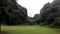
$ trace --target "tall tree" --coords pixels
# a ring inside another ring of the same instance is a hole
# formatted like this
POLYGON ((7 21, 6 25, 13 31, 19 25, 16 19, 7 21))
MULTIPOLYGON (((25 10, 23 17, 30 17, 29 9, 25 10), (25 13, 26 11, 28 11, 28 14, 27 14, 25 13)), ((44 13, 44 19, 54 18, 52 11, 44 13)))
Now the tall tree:
POLYGON ((10 25, 23 24, 25 21, 26 23, 27 18, 26 20, 27 16, 27 9, 23 7, 16 2, 16 0, 0 0, 0 17, 1 15, 0 19, 0 23, 2 23, 10 25))
POLYGON ((46 3, 42 9, 41 8, 40 16, 42 17, 41 22, 45 23, 44 24, 54 25, 58 26, 56 25, 60 26, 60 0, 55 0, 51 3, 46 3))

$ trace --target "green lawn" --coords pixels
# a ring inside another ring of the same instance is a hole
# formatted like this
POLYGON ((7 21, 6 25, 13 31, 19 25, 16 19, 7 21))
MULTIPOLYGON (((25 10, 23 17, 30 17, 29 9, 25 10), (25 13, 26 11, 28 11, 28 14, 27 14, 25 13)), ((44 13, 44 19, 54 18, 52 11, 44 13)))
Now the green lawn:
POLYGON ((35 26, 1 26, 1 29, 2 31, 6 31, 10 34, 60 34, 60 29, 54 29, 45 27, 35 26))

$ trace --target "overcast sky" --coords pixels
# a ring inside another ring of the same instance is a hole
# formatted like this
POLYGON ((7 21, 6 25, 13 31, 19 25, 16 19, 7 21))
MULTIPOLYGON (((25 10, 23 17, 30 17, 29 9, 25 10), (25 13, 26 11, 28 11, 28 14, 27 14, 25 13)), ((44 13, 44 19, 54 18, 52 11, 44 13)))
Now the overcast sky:
POLYGON ((48 2, 52 3, 51 2, 54 0, 18 0, 18 3, 22 6, 27 8, 28 16, 33 17, 34 15, 38 13, 39 15, 40 11, 40 10, 44 5, 45 4, 48 2))

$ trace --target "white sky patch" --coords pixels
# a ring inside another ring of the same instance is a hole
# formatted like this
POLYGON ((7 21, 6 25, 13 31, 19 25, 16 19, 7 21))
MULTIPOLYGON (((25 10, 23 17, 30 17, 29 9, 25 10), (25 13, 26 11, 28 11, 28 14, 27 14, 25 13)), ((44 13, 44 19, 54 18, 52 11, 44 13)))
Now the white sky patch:
POLYGON ((44 5, 45 4, 48 2, 52 3, 51 2, 54 0, 18 0, 18 3, 24 7, 26 7, 27 8, 28 16, 32 17, 36 14, 39 14, 40 12, 40 10, 44 5))

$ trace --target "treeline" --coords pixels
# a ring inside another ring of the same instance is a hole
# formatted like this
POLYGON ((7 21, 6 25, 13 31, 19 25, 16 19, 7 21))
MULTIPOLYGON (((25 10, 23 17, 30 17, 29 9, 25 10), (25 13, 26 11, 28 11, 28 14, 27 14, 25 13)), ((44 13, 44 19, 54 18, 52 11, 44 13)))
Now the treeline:
POLYGON ((36 14, 33 18, 29 17, 32 19, 29 19, 33 21, 30 21, 33 23, 31 24, 36 24, 45 25, 56 26, 60 26, 60 0, 55 0, 51 3, 49 3, 49 2, 45 4, 43 8, 40 10, 40 14, 36 14))
POLYGON ((43 8, 40 10, 40 14, 37 14, 33 17, 28 17, 27 13, 27 9, 23 7, 16 2, 16 0, 0 0, 0 22, 1 24, 14 25, 23 25, 21 24, 30 25, 41 25, 54 26, 59 26, 60 28, 60 0, 55 0, 51 3, 49 3, 49 2, 45 4, 43 8))
POLYGON ((38 13, 37 15, 36 13, 35 17, 36 19, 34 20, 38 19, 36 22, 41 25, 42 25, 46 26, 44 25, 52 26, 57 26, 58 27, 59 26, 60 28, 60 0, 55 0, 51 3, 49 3, 49 2, 44 5, 44 6, 40 11, 40 17, 38 13), (40 18, 40 21, 39 19, 40 18))

